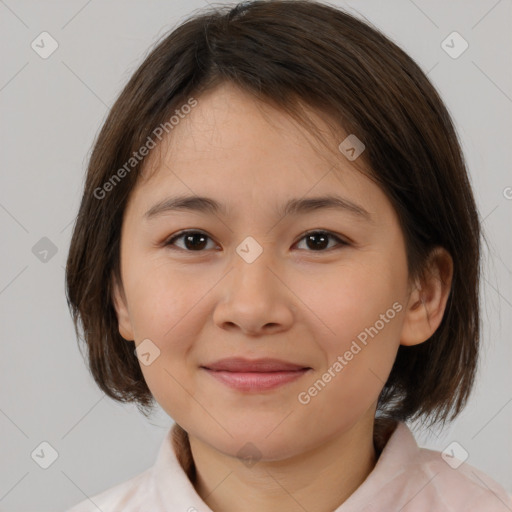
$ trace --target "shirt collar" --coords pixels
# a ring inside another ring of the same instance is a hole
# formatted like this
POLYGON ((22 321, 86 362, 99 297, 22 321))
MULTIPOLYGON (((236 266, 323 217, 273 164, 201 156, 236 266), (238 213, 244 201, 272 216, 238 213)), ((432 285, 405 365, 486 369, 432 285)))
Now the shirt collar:
MULTIPOLYGON (((195 509, 199 512, 212 512, 197 493, 191 481, 194 481, 195 471, 187 433, 175 423, 166 435, 158 453, 157 459, 152 471, 156 494, 161 502, 162 510, 172 508, 183 510, 191 510, 195 509)), ((374 468, 365 480, 356 490, 335 512, 352 512, 360 509, 362 505, 368 503, 377 492, 400 473, 404 471, 405 466, 416 456, 419 448, 409 427, 404 423, 377 419, 374 431, 374 441, 377 452, 380 455, 374 468)))
POLYGON ((161 501, 162 510, 197 510, 197 512, 212 512, 197 493, 189 477, 195 473, 187 433, 175 423, 165 437, 152 470, 152 478, 155 484, 155 493, 161 501))

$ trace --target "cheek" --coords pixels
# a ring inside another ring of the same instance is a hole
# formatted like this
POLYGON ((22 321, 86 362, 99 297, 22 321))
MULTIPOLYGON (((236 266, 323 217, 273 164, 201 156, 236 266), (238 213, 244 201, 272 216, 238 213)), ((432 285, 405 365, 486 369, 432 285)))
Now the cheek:
POLYGON ((160 345, 167 345, 171 341, 178 346, 184 342, 185 333, 191 338, 194 333, 194 326, 199 325, 195 322, 190 322, 190 318, 197 314, 197 307, 211 286, 203 280, 199 282, 184 278, 176 271, 172 272, 166 271, 165 267, 160 266, 139 275, 133 282, 131 291, 130 312, 136 340, 150 338, 160 345))
POLYGON ((180 416, 190 410, 193 404, 189 396, 195 394, 193 376, 195 359, 189 356, 199 336, 205 320, 200 321, 201 315, 205 314, 203 307, 205 303, 203 300, 215 282, 210 283, 205 279, 193 281, 189 278, 185 278, 176 271, 171 272, 161 263, 153 268, 141 268, 137 274, 133 274, 127 292, 130 298, 129 309, 137 345, 149 338, 157 348, 152 348, 158 355, 149 365, 141 364, 141 369, 145 380, 154 397, 169 414, 180 416))
POLYGON ((307 431, 314 431, 318 424, 325 425, 325 430, 331 433, 341 428, 349 428, 368 411, 378 398, 393 366, 398 348, 403 320, 404 308, 391 286, 380 286, 373 282, 373 287, 367 289, 366 293, 360 289, 353 289, 353 294, 339 296, 339 301, 329 301, 324 298, 324 308, 321 316, 334 332, 325 334, 316 339, 325 355, 325 366, 318 368, 313 378, 305 384, 299 397, 300 407, 304 407, 303 428, 307 431))
POLYGON ((317 381, 307 384, 315 386, 311 390, 317 407, 326 407, 340 421, 346 420, 347 410, 362 414, 377 398, 385 383, 393 365, 399 345, 404 313, 403 295, 407 277, 404 270, 398 264, 394 266, 388 258, 368 258, 355 265, 340 269, 322 282, 315 293, 308 295, 308 305, 319 317, 325 327, 315 340, 325 355, 325 365, 315 377, 317 381))
POLYGON ((380 262, 362 261, 358 264, 344 266, 316 281, 315 287, 303 280, 304 289, 298 293, 305 298, 305 302, 323 326, 320 340, 326 353, 332 358, 349 349, 352 341, 360 335, 360 340, 364 342, 365 336, 370 337, 369 330, 376 336, 375 327, 381 340, 389 338, 395 339, 400 331, 400 321, 397 321, 397 306, 393 307, 394 302, 403 302, 404 277, 399 272, 380 258, 380 262))

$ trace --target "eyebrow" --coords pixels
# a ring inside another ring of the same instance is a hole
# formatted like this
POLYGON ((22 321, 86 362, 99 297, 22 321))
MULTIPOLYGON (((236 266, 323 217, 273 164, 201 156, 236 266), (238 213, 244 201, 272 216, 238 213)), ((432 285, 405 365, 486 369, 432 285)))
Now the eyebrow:
MULTIPOLYGON (((374 222, 371 214, 361 206, 337 195, 328 195, 318 197, 290 199, 277 212, 278 216, 295 215, 303 214, 322 209, 340 209, 359 217, 369 222, 374 222)), ((176 211, 188 211, 211 214, 228 216, 226 206, 211 198, 200 196, 177 196, 173 197, 169 197, 159 202, 150 208, 144 215, 147 220, 166 213, 170 213, 176 211)))

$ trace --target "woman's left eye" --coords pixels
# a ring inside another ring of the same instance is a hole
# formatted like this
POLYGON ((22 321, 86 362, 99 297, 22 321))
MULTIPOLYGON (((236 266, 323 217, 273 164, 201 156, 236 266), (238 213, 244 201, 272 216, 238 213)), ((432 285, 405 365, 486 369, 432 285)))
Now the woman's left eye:
POLYGON ((306 244, 311 243, 314 251, 318 251, 322 252, 322 249, 325 249, 328 244, 329 239, 335 240, 337 243, 337 245, 345 246, 349 244, 336 235, 327 231, 310 231, 299 240, 306 240, 306 244))
MULTIPOLYGON (((165 246, 174 246, 189 252, 201 252, 207 245, 207 240, 213 240, 207 235, 201 231, 189 230, 177 234, 165 242, 165 246), (184 243, 184 247, 178 246, 175 242, 180 239, 183 239, 184 243)), ((318 230, 306 233, 299 241, 305 240, 308 247, 314 252, 321 252, 326 249, 329 244, 329 239, 337 241, 337 245, 345 246, 349 244, 333 233, 326 231, 318 230)))

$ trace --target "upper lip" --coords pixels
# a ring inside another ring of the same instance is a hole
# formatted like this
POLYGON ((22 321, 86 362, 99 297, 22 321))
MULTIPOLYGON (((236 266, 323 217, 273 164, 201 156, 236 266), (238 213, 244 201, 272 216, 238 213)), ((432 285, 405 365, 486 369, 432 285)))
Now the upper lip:
POLYGON ((307 369, 310 367, 281 360, 268 358, 255 359, 235 358, 226 358, 207 364, 201 366, 204 368, 216 371, 243 372, 263 372, 292 371, 307 369))

